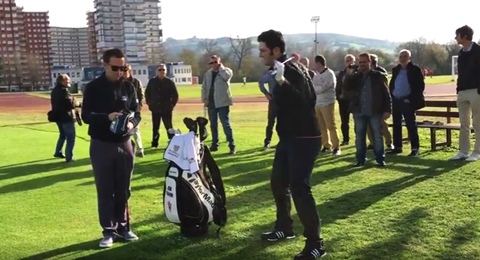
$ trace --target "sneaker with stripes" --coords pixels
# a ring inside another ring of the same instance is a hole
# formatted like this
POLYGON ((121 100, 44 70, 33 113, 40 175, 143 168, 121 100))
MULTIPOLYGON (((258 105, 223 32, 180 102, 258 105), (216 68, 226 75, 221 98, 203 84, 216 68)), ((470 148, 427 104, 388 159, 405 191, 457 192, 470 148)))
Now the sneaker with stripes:
POLYGON ((291 239, 295 238, 295 234, 292 232, 286 232, 278 230, 274 230, 272 231, 266 232, 261 235, 262 240, 271 241, 275 241, 287 239, 291 239))
POLYGON ((323 240, 319 240, 321 241, 313 243, 307 241, 305 246, 303 250, 299 254, 294 257, 294 260, 314 260, 324 256, 327 254, 325 250, 323 240))

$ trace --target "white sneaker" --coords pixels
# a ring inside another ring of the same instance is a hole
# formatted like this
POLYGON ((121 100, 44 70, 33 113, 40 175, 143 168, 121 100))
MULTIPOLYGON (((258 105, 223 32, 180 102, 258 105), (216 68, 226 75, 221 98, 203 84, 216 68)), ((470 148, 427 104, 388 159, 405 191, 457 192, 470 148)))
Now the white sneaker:
POLYGON ((99 243, 99 247, 102 248, 109 248, 113 246, 113 236, 111 235, 105 235, 101 240, 99 243))
POLYGON ((463 153, 460 152, 458 153, 454 156, 449 159, 450 160, 463 160, 468 158, 469 156, 463 153))
POLYGON ((466 161, 471 162, 478 161, 480 158, 480 154, 478 153, 472 153, 467 159, 466 157, 466 161))

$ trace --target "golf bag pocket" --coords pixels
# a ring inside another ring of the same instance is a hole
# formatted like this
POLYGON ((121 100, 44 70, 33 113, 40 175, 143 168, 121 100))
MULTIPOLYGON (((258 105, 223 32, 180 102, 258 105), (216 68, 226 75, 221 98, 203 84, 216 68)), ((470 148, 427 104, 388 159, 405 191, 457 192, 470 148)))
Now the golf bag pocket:
POLYGON ((198 173, 191 173, 178 167, 175 163, 171 162, 167 170, 163 198, 164 196, 164 209, 166 217, 171 223, 177 224, 183 227, 207 227, 213 220, 213 210, 215 202, 215 198, 207 186, 203 181, 198 173))

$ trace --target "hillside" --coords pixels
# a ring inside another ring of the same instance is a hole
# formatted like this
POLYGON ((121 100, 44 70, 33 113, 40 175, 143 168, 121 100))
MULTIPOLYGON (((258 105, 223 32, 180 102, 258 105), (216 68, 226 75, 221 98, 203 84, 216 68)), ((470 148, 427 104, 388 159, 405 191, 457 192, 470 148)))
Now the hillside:
MULTIPOLYGON (((400 43, 383 40, 374 39, 331 33, 318 33, 319 45, 329 44, 329 48, 337 49, 335 48, 347 48, 352 47, 360 49, 364 48, 379 49, 388 52, 393 52, 400 43)), ((166 49, 172 54, 178 54, 184 49, 190 49, 199 51, 203 51, 201 46, 205 39, 193 37, 193 38, 181 40, 177 40, 172 38, 166 38, 165 45, 166 49)), ((286 34, 285 38, 288 43, 294 43, 298 46, 308 49, 313 48, 314 34, 312 33, 310 34, 286 34)), ((216 38, 219 47, 228 48, 230 47, 230 42, 228 37, 216 38)), ((256 44, 255 38, 252 38, 254 44, 256 44)))

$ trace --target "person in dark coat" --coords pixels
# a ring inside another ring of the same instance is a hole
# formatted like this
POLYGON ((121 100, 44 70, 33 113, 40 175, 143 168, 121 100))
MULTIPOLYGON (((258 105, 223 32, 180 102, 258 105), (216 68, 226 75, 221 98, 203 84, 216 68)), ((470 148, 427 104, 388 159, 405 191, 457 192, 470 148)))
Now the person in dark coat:
POLYGON ((160 133, 159 134, 160 122, 162 121, 167 132, 169 140, 175 135, 168 131, 169 129, 173 128, 172 120, 174 107, 176 106, 179 98, 178 92, 174 82, 166 76, 166 68, 165 64, 161 64, 157 69, 157 76, 149 80, 145 92, 145 99, 150 111, 152 115, 152 139, 151 146, 156 149, 159 145, 160 133))

